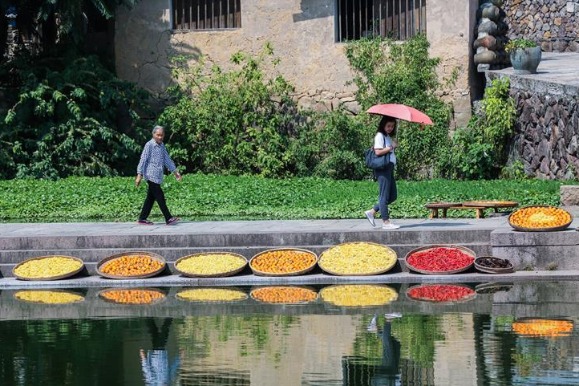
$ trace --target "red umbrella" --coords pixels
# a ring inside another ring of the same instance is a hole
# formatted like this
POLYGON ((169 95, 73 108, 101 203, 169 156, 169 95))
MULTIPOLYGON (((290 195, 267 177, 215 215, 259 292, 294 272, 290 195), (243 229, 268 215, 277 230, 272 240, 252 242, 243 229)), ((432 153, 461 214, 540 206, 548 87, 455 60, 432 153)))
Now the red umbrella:
POLYGON ((366 111, 371 114, 384 115, 389 116, 407 121, 412 122, 423 124, 433 124, 432 120, 424 113, 412 107, 401 104, 379 104, 373 106, 366 111))

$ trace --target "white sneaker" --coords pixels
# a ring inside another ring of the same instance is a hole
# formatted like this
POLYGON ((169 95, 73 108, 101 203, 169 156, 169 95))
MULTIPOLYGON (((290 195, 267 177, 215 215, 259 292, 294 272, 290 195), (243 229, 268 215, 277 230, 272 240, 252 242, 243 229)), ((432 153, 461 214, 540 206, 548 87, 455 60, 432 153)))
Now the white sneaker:
POLYGON ((369 210, 364 212, 366 217, 372 226, 375 227, 374 213, 371 211, 373 210, 369 210))
POLYGON ((401 318, 403 314, 396 312, 392 313, 388 313, 384 315, 386 320, 391 320, 397 318, 401 318))
POLYGON ((387 223, 382 225, 382 229, 388 230, 392 230, 400 228, 400 227, 401 226, 390 223, 387 223))

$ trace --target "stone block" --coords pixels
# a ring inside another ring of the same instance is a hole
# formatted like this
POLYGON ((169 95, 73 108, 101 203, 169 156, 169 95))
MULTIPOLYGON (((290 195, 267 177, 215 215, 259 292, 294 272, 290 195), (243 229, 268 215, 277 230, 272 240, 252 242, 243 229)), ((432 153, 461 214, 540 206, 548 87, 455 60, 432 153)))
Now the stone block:
POLYGON ((562 206, 574 206, 579 205, 579 185, 560 185, 560 202, 562 206))

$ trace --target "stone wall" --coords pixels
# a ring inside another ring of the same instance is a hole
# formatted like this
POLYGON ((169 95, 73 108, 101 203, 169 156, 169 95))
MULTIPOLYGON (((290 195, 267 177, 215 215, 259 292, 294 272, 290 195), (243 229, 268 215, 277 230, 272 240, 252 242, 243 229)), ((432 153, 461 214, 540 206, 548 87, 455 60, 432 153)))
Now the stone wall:
MULTIPOLYGON (((277 69, 296 89, 296 98, 301 106, 319 110, 331 110, 343 106, 356 113, 358 109, 354 97, 354 87, 347 83, 354 77, 344 52, 344 44, 335 42, 335 18, 336 0, 293 0, 281 1, 259 0, 243 0, 242 5, 242 28, 232 30, 177 32, 171 30, 169 0, 149 0, 140 2, 131 10, 119 8, 115 21, 115 54, 117 73, 123 79, 135 82, 161 99, 167 86, 171 83, 170 58, 178 54, 189 54, 197 61, 202 55, 211 61, 227 69, 231 55, 238 51, 257 54, 266 42, 270 42, 281 61, 277 69)), ((455 125, 465 126, 471 114, 471 78, 473 74, 471 55, 471 44, 478 0, 428 0, 426 10, 427 37, 431 45, 431 55, 442 58, 438 73, 443 81, 457 74, 455 84, 441 92, 441 97, 453 105, 455 125)))
POLYGON ((570 51, 579 52, 579 1, 559 0, 504 0, 504 9, 506 13, 506 20, 509 27, 508 35, 511 39, 524 37, 540 42, 543 51, 564 52, 570 51))

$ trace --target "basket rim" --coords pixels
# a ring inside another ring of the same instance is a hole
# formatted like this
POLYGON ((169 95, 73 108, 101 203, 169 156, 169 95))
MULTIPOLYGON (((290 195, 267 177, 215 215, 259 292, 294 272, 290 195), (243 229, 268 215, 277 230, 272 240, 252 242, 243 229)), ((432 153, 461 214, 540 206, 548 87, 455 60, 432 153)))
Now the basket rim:
POLYGON ((277 277, 292 276, 297 276, 302 275, 309 272, 315 268, 319 261, 319 256, 314 252, 308 249, 300 248, 285 247, 283 248, 273 248, 262 251, 252 256, 248 263, 254 275, 261 276, 277 277), (258 257, 264 254, 275 251, 299 251, 308 253, 314 256, 314 262, 309 266, 299 271, 286 272, 282 273, 274 273, 262 271, 257 269, 253 267, 252 262, 258 257))
POLYGON ((365 308, 380 307, 391 303, 397 301, 400 296, 399 292, 393 287, 389 285, 381 283, 347 283, 343 284, 335 284, 327 286, 323 288, 319 291, 319 296, 322 301, 337 307, 360 308, 365 308), (347 286, 370 287, 378 287, 388 289, 394 292, 396 296, 391 300, 386 302, 382 302, 377 304, 365 305, 348 305, 350 306, 339 305, 332 301, 323 298, 323 292, 327 290, 339 287, 345 287, 347 286))
POLYGON ((146 278, 152 277, 157 275, 163 271, 166 267, 167 263, 163 256, 153 252, 145 251, 129 251, 115 254, 104 258, 99 261, 96 266, 96 272, 100 275, 106 278, 122 280, 126 280, 146 278), (132 255, 146 255, 162 263, 161 267, 155 271, 145 274, 128 276, 114 275, 105 273, 100 269, 104 264, 112 260, 126 256, 130 256, 132 255))
POLYGON ((60 288, 36 288, 32 289, 19 289, 13 293, 13 298, 18 301, 34 304, 38 304, 57 305, 55 306, 62 305, 73 304, 82 302, 86 300, 86 296, 78 294, 78 293, 72 290, 60 288), (47 303, 22 299, 17 299, 16 295, 23 292, 55 292, 71 294, 77 295, 81 297, 81 299, 77 301, 64 303, 47 303))
POLYGON ((286 305, 297 304, 305 304, 313 302, 319 300, 319 292, 314 288, 310 286, 304 285, 287 285, 281 284, 279 285, 272 285, 258 286, 251 289, 249 293, 249 297, 254 300, 258 302, 266 304, 279 305, 288 304, 286 305), (272 289, 275 288, 298 288, 306 290, 315 293, 315 298, 308 300, 301 301, 295 302, 269 302, 256 298, 253 294, 257 291, 267 289, 272 289))
POLYGON ((106 302, 118 305, 129 305, 144 306, 149 305, 156 304, 163 301, 167 299, 167 294, 162 290, 158 288, 152 287, 112 287, 110 288, 106 288, 98 291, 97 296, 102 300, 106 302), (123 303, 108 299, 104 296, 107 292, 118 291, 149 291, 159 293, 164 296, 149 303, 123 303))
POLYGON ((567 229, 573 221, 573 215, 567 210, 557 206, 551 205, 529 205, 519 208, 511 213, 508 217, 508 222, 510 226, 514 229, 519 231, 534 232, 558 231, 567 229), (511 222, 511 217, 519 211, 529 208, 533 208, 533 207, 558 209, 564 211, 569 215, 570 219, 568 222, 559 226, 551 227, 533 228, 523 227, 516 225, 511 222))
POLYGON ((77 257, 59 254, 52 255, 37 256, 25 259, 25 260, 19 263, 12 268, 12 272, 13 276, 20 280, 33 281, 48 281, 59 280, 71 277, 79 273, 84 269, 85 265, 83 260, 77 257), (81 263, 81 266, 77 269, 68 273, 64 274, 39 278, 31 278, 22 276, 15 273, 16 269, 26 263, 36 260, 41 260, 55 257, 61 257, 70 259, 81 263))
POLYGON ((412 301, 420 302, 424 302, 438 304, 448 304, 461 303, 469 301, 477 297, 477 293, 476 290, 465 284, 457 283, 422 283, 415 285, 411 286, 406 289, 405 294, 406 298, 412 301), (409 293, 412 289, 416 288, 434 286, 439 285, 452 286, 457 287, 466 288, 472 291, 472 293, 460 299, 455 300, 443 301, 438 301, 430 299, 424 299, 416 298, 412 297, 409 293))
POLYGON ((249 296, 246 292, 241 289, 236 287, 216 286, 212 286, 210 287, 195 287, 183 288, 176 293, 175 294, 175 298, 180 301, 192 303, 208 303, 212 304, 223 303, 231 303, 238 302, 246 300, 249 296), (243 295, 243 298, 234 300, 200 300, 188 299, 180 297, 179 294, 186 291, 190 291, 209 290, 229 290, 233 292, 237 292, 243 295))
POLYGON ((385 273, 389 271, 395 266, 398 261, 398 255, 395 250, 390 247, 386 245, 372 242, 356 241, 358 242, 346 242, 335 245, 328 248, 321 253, 318 261, 318 265, 322 271, 332 275, 339 276, 371 276, 380 275, 385 273), (387 250, 394 254, 394 259, 389 265, 382 269, 366 273, 344 273, 336 272, 332 270, 323 267, 323 260, 324 254, 333 249, 342 246, 351 244, 363 244, 377 246, 387 250))
POLYGON ((510 273, 514 272, 514 266, 510 260, 493 256, 480 256, 475 259, 474 264, 475 268, 480 271, 486 273, 510 273), (502 260, 506 261, 508 263, 509 267, 501 268, 493 268, 480 265, 476 260, 483 259, 484 258, 490 258, 502 260))
POLYGON ((248 260, 242 255, 237 253, 229 252, 223 252, 214 251, 210 252, 204 252, 196 253, 184 256, 176 260, 173 264, 174 269, 180 274, 186 277, 216 278, 221 277, 227 277, 232 276, 242 271, 248 264, 248 260), (180 270, 177 266, 180 262, 193 257, 200 256, 203 255, 230 255, 236 257, 244 262, 242 266, 232 270, 220 273, 212 274, 200 274, 187 272, 180 270))
POLYGON ((463 272, 473 267, 475 261, 477 257, 475 252, 469 248, 458 245, 452 244, 433 244, 416 248, 408 252, 405 256, 404 261, 406 266, 412 271, 424 274, 433 275, 448 275, 463 272), (473 258, 471 263, 465 267, 453 270, 443 271, 434 271, 424 270, 417 268, 413 266, 408 262, 408 258, 414 253, 436 248, 441 248, 458 249, 468 254, 473 258))

